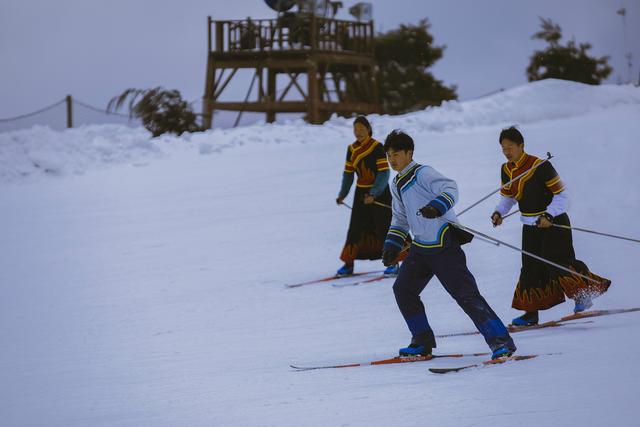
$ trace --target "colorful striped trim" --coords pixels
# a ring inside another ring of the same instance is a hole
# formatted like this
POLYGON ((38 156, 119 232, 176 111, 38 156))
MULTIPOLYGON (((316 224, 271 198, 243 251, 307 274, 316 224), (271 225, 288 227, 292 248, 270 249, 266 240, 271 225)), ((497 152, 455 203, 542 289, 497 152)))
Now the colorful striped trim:
POLYGON ((381 158, 376 161, 376 167, 378 171, 380 171, 389 170, 390 168, 388 163, 386 159, 385 158, 381 158))
POLYGON ((397 228, 390 228, 387 234, 384 244, 385 248, 391 245, 398 247, 402 249, 408 234, 404 230, 397 228))
POLYGON ((453 197, 444 191, 443 193, 427 204, 433 207, 439 211, 442 216, 449 210, 450 210, 454 203, 453 197))
POLYGON ((523 156, 512 167, 510 163, 503 164, 503 169, 511 181, 515 177, 523 174, 519 179, 506 186, 501 189, 500 194, 506 197, 514 198, 519 201, 523 197, 524 186, 528 180, 532 178, 536 170, 535 167, 544 161, 536 157, 523 152, 523 156))
POLYGON ((408 233, 401 229, 395 228, 390 228, 388 232, 388 234, 394 234, 398 236, 403 239, 404 239, 407 237, 408 233))
POLYGON ((542 212, 529 213, 521 212, 521 215, 526 217, 537 216, 541 215, 546 212, 544 211, 540 211, 542 212))
POLYGON ((552 179, 546 182, 545 183, 546 187, 554 194, 558 194, 564 190, 564 185, 559 176, 557 176, 552 179))
POLYGON ((443 247, 444 243, 444 238, 445 234, 450 228, 448 222, 442 226, 438 232, 438 237, 434 241, 430 242, 424 242, 414 239, 412 244, 417 246, 421 248, 432 248, 443 247))
POLYGON ((355 169, 361 160, 372 152, 376 147, 380 143, 372 138, 370 138, 363 143, 358 145, 354 144, 351 146, 352 150, 351 161, 355 169))

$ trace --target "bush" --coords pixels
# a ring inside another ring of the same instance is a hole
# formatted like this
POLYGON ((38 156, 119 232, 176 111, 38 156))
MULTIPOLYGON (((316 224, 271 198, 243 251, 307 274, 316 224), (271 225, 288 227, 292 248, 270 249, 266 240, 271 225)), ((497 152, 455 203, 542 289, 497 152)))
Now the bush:
POLYGON ((402 25, 397 29, 377 36, 375 40, 375 53, 377 64, 377 74, 381 106, 383 113, 392 114, 399 114, 419 110, 431 105, 439 105, 445 100, 457 99, 456 86, 448 87, 426 70, 443 56, 444 46, 433 46, 433 36, 428 32, 430 25, 426 19, 420 21, 418 25, 402 25))
POLYGON ((203 130, 196 122, 196 116, 187 102, 183 98, 178 90, 164 90, 161 86, 156 88, 144 90, 140 89, 127 89, 122 94, 111 99, 106 110, 113 113, 121 108, 127 99, 129 99, 128 107, 130 117, 136 117, 142 120, 144 127, 150 131, 154 137, 167 133, 173 133, 179 135, 185 132, 194 132, 203 130))
POLYGON ((547 48, 541 51, 535 51, 526 70, 528 81, 534 81, 549 78, 554 78, 575 81, 590 84, 600 84, 602 80, 606 79, 613 70, 608 64, 609 57, 593 58, 589 56, 587 52, 592 46, 588 43, 581 43, 577 46, 573 39, 563 46, 559 42, 562 37, 560 26, 549 19, 540 18, 542 30, 532 36, 532 39, 539 39, 548 42, 547 48))

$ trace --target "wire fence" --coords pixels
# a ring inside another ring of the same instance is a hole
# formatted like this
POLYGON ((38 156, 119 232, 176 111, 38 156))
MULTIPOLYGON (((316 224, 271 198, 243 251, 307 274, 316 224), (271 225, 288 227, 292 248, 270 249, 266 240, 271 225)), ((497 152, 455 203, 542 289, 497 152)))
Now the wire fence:
POLYGON ((11 117, 0 118, 0 132, 4 132, 30 128, 37 125, 46 126, 56 130, 92 124, 117 124, 135 127, 142 125, 140 120, 127 114, 115 112, 109 112, 105 109, 97 107, 69 96, 37 110, 27 113, 11 117))

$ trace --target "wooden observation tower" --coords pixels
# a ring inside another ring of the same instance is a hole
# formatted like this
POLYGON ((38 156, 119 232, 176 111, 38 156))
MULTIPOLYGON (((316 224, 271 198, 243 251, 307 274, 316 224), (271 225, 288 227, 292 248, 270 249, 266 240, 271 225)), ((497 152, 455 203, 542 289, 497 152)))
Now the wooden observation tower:
POLYGON ((204 126, 211 129, 213 112, 217 110, 257 112, 266 112, 266 122, 274 122, 277 113, 305 113, 305 118, 309 123, 319 124, 325 121, 334 113, 344 115, 376 113, 380 111, 377 85, 375 80, 374 33, 373 21, 359 22, 319 17, 311 13, 280 13, 277 19, 218 21, 208 18, 208 59, 203 107, 204 126), (244 100, 221 102, 220 97, 239 69, 253 69, 253 76, 244 100))

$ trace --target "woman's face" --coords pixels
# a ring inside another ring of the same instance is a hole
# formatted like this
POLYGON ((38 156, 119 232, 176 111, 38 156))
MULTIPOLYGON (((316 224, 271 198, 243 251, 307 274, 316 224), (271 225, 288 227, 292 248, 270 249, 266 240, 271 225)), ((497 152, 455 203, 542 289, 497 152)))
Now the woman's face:
POLYGON ((519 144, 508 139, 504 138, 500 143, 501 145, 503 154, 509 162, 516 162, 521 157, 524 152, 524 144, 519 144))
POLYGON ((360 123, 355 123, 353 127, 354 127, 354 134, 357 140, 357 141, 361 142, 365 140, 369 136, 368 129, 367 127, 360 123))

